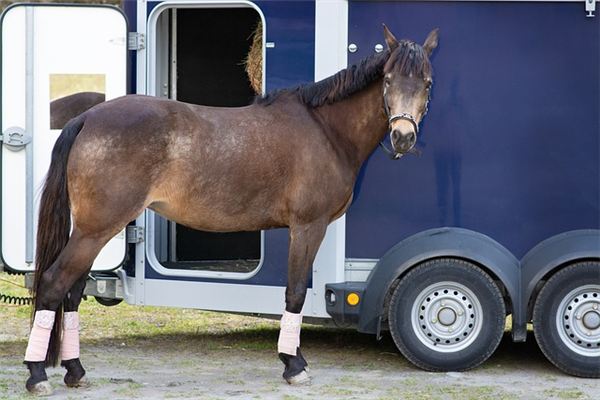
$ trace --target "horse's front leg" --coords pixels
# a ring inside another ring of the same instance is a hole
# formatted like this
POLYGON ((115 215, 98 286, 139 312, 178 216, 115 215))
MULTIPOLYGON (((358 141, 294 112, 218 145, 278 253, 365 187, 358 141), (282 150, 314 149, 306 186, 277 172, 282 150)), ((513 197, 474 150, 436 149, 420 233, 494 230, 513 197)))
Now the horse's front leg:
POLYGON ((285 365, 283 376, 288 383, 294 385, 303 385, 311 383, 308 373, 308 365, 300 352, 300 328, 302 320, 302 308, 304 304, 307 291, 307 287, 314 259, 325 234, 327 223, 314 223, 307 225, 290 227, 290 238, 286 295, 286 308, 281 320, 278 347, 279 357, 285 365))

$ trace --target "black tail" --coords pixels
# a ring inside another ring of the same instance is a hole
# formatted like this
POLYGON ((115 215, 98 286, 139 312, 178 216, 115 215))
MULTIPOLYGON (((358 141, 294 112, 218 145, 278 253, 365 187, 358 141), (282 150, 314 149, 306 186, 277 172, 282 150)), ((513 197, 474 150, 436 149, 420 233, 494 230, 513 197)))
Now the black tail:
MULTIPOLYGON (((67 188, 67 164, 70 151, 75 140, 84 125, 85 117, 81 116, 68 122, 53 147, 50 167, 47 174, 40 201, 34 281, 33 287, 34 299, 34 306, 32 310, 32 319, 36 311, 41 307, 39 292, 46 289, 41 287, 42 275, 55 261, 68 242, 71 227, 70 206, 67 188)), ((62 330, 62 315, 63 307, 61 302, 56 311, 55 322, 51 337, 45 365, 54 366, 58 364, 60 351, 62 330)))

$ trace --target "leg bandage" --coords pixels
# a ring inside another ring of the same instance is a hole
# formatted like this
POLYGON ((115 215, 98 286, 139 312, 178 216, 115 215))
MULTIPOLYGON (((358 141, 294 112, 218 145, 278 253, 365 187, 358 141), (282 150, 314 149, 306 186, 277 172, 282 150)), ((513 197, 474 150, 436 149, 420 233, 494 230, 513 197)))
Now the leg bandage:
POLYGON ((300 345, 300 333, 302 318, 302 314, 295 314, 285 311, 280 322, 280 333, 278 343, 278 352, 294 356, 297 356, 297 349, 300 345))
POLYGON ((55 311, 41 310, 35 312, 34 323, 30 335, 25 357, 25 361, 34 362, 41 362, 46 360, 49 342, 55 319, 55 311))
POLYGON ((75 359, 80 357, 79 330, 79 314, 76 312, 65 312, 63 319, 63 336, 61 350, 61 358, 63 361, 75 359))

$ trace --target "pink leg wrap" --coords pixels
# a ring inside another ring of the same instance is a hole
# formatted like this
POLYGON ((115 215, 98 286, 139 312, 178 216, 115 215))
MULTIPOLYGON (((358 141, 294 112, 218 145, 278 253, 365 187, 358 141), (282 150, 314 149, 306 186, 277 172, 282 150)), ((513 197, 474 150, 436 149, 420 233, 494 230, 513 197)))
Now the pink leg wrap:
POLYGON ((63 334, 61 352, 61 358, 63 361, 75 359, 80 357, 79 330, 79 314, 76 312, 65 312, 63 319, 63 334))
POLYGON ((55 318, 55 311, 41 310, 35 313, 34 323, 31 331, 25 357, 25 361, 32 362, 40 362, 45 361, 48 349, 48 346, 55 318))
POLYGON ((280 322, 280 333, 278 343, 278 352, 294 356, 297 356, 297 349, 300 345, 300 333, 302 318, 302 314, 295 314, 285 311, 280 322))

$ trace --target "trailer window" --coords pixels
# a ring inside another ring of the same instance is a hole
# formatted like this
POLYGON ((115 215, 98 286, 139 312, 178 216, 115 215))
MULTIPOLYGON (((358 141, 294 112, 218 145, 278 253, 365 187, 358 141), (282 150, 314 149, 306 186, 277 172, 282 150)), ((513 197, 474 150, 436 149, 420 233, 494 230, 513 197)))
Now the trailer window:
POLYGON ((105 101, 105 84, 106 78, 104 74, 50 74, 50 129, 62 129, 67 122, 95 105, 105 101))

